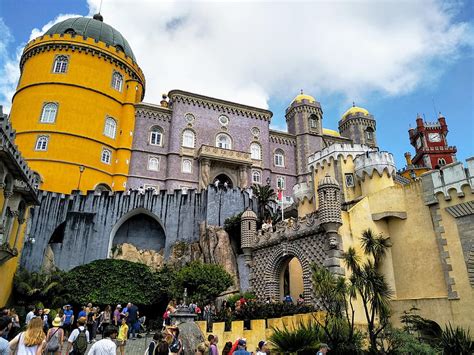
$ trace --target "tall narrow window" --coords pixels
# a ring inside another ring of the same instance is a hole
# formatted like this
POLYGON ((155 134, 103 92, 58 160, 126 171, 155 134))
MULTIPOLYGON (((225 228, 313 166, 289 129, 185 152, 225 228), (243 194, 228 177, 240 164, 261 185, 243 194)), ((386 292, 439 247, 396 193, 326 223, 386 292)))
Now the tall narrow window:
POLYGON ((109 117, 107 117, 105 123, 104 131, 104 135, 114 139, 116 134, 116 128, 117 124, 115 120, 113 118, 109 117))
POLYGON ((148 164, 148 170, 155 171, 159 171, 159 158, 155 157, 149 157, 148 164))
POLYGON ((277 178, 277 185, 278 189, 285 190, 286 186, 285 178, 280 176, 278 177, 277 178))
POLYGON ((39 136, 37 139, 35 146, 35 150, 38 151, 45 151, 47 150, 48 142, 48 137, 46 136, 39 136))
POLYGON ((253 171, 252 174, 252 183, 259 184, 261 183, 261 173, 258 171, 253 171))
POLYGON ((257 143, 252 143, 250 147, 251 155, 251 159, 257 160, 261 160, 261 146, 257 143))
POLYGON ((232 149, 231 137, 226 134, 222 133, 216 137, 216 146, 220 148, 227 149, 232 149))
POLYGON ((68 57, 64 55, 60 55, 55 58, 55 59, 53 67, 53 73, 66 73, 68 64, 68 57))
POLYGON ((121 92, 122 91, 123 81, 123 76, 118 72, 114 71, 112 77, 112 87, 116 90, 121 92))
POLYGON ((153 126, 150 133, 150 144, 152 145, 156 145, 161 146, 162 144, 163 137, 163 133, 162 129, 158 126, 153 126))
POLYGON ((55 103, 46 103, 43 107, 42 111, 41 116, 40 122, 45 123, 54 123, 55 121, 56 116, 58 108, 58 105, 55 103))
POLYGON ((313 115, 310 116, 309 121, 310 128, 314 129, 317 128, 318 124, 317 126, 317 116, 313 114, 313 115))
POLYGON ((102 162, 106 164, 110 164, 111 160, 111 158, 112 152, 108 149, 104 148, 102 151, 101 156, 101 162, 102 162))
POLYGON ((274 165, 280 167, 284 167, 285 163, 284 154, 283 150, 279 149, 278 148, 275 152, 274 157, 274 165))
POLYGON ((182 172, 185 173, 192 173, 192 161, 189 159, 183 159, 182 162, 182 172))
POLYGON ((187 129, 183 131, 183 136, 182 145, 183 147, 194 148, 195 146, 195 135, 193 131, 188 129, 187 129))
POLYGON ((370 127, 369 126, 366 130, 366 134, 367 140, 373 140, 373 132, 374 132, 372 128, 370 127))

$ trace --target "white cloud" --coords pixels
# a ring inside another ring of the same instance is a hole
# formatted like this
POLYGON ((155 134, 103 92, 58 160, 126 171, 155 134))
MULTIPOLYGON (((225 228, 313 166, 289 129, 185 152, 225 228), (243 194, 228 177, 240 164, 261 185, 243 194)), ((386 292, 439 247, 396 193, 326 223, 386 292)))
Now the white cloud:
MULTIPOLYGON (((453 3, 448 7, 436 0, 393 2, 366 1, 250 2, 229 2, 139 1, 118 0, 103 2, 102 13, 106 22, 120 31, 128 40, 147 79, 146 102, 159 102, 162 93, 177 88, 266 108, 270 97, 280 99, 295 95, 301 88, 317 97, 322 93, 335 93, 360 102, 374 91, 389 95, 405 94, 433 80, 446 64, 458 57, 463 46, 473 44, 472 27, 466 23, 455 23, 453 19, 460 3, 453 3)), ((91 15, 96 12, 99 0, 88 0, 91 15)), ((35 30, 34 35, 41 33, 52 24, 48 24, 40 30, 35 30)))

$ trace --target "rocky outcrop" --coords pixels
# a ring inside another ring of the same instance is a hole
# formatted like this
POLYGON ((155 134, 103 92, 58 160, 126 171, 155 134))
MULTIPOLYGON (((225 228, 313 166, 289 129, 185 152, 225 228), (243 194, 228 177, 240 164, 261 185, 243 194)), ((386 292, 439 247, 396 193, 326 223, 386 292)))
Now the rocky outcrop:
POLYGON ((164 264, 163 248, 159 251, 151 250, 143 250, 137 249, 133 244, 124 243, 116 246, 112 254, 112 258, 115 259, 127 260, 144 264, 148 266, 154 270, 159 270, 164 264))

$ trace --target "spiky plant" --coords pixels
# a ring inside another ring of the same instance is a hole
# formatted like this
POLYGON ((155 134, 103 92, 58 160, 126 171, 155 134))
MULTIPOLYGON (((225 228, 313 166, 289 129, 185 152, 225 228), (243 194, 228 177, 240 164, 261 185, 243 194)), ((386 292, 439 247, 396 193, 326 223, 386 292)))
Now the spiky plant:
POLYGON ((282 328, 273 328, 273 333, 269 338, 271 346, 278 352, 288 354, 296 353, 304 351, 310 351, 316 349, 318 344, 320 343, 321 333, 319 326, 314 322, 310 322, 307 324, 300 322, 294 330, 290 330, 285 326, 282 328))
POLYGON ((447 355, 462 354, 472 354, 474 351, 474 343, 470 335, 470 331, 460 327, 453 328, 450 322, 445 328, 442 333, 441 338, 441 346, 443 350, 443 354, 447 355))

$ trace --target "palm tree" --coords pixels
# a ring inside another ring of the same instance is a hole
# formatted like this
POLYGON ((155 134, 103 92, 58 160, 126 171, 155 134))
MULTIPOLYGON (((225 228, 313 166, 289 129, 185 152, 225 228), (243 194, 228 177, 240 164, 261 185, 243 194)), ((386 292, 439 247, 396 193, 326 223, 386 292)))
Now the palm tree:
POLYGON ((350 282, 360 296, 363 306, 368 326, 368 330, 370 343, 370 351, 377 354, 377 340, 379 335, 388 324, 388 320, 390 313, 390 307, 389 302, 393 294, 385 278, 379 270, 381 262, 387 251, 390 246, 389 240, 381 235, 376 235, 369 229, 364 231, 361 238, 361 242, 364 253, 368 259, 366 262, 362 263, 354 248, 350 247, 343 257, 346 265, 352 274, 349 279, 350 282), (380 319, 376 325, 376 317, 380 319))
POLYGON ((257 197, 258 205, 258 214, 259 220, 263 222, 265 218, 271 215, 271 206, 270 208, 271 203, 276 203, 275 196, 276 198, 276 194, 269 184, 263 185, 254 184, 252 187, 253 194, 257 197))

